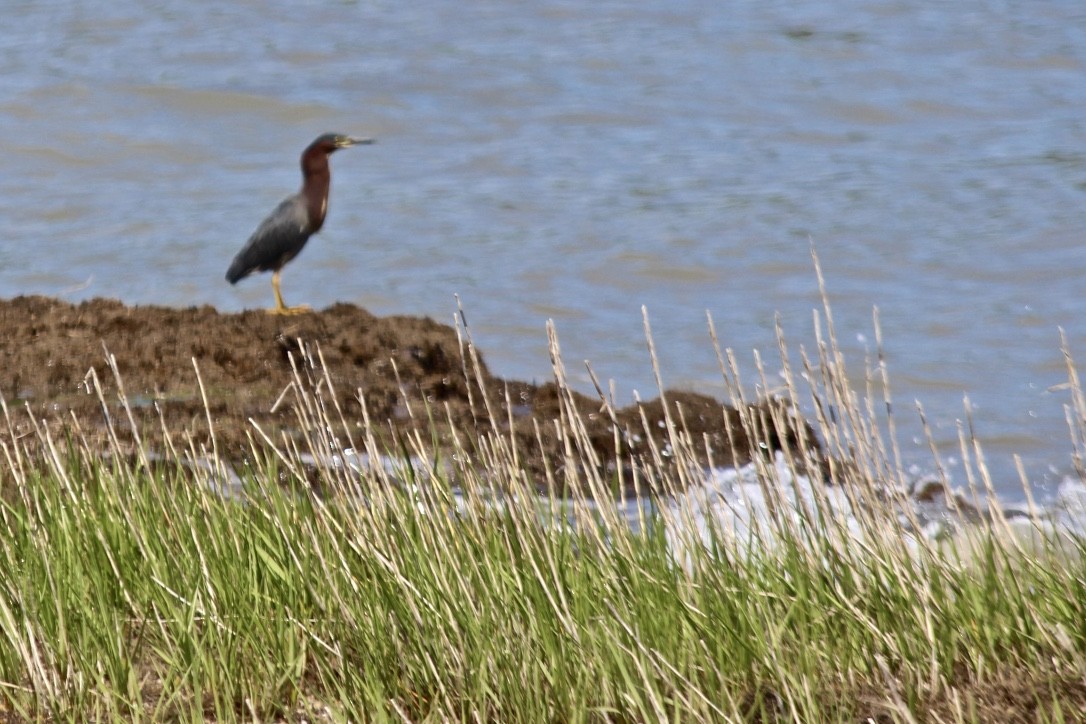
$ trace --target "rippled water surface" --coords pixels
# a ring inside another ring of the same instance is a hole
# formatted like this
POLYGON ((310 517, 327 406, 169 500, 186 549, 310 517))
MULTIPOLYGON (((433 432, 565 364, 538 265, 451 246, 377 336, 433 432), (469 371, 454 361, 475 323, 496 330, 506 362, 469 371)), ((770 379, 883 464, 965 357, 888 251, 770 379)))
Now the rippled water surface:
POLYGON ((1065 380, 1057 327, 1086 361, 1086 7, 1080 1, 882 0, 595 3, 549 0, 455 3, 111 2, 8 2, 0 52, 0 296, 40 292, 73 300, 109 295, 131 303, 212 304, 227 311, 271 303, 266 275, 231 287, 222 280, 228 262, 261 218, 298 185, 297 153, 319 131, 377 135, 380 144, 336 154, 329 221, 282 277, 287 303, 351 301, 379 313, 423 314, 450 321, 460 293, 475 336, 496 373, 539 381, 549 378, 544 321, 555 319, 570 370, 588 387, 579 362, 586 359, 625 396, 653 394, 639 307, 648 306, 666 383, 718 393, 720 376, 704 322, 710 311, 722 340, 748 362, 755 347, 772 360, 776 311, 793 348, 814 343, 810 312, 819 302, 809 251, 813 242, 825 268, 839 334, 859 373, 875 304, 879 307, 907 458, 930 469, 910 404, 919 398, 949 455, 966 393, 999 485, 1014 495, 1012 452, 1023 454, 1031 478, 1044 487, 1071 469, 1062 391, 1049 389, 1065 380))

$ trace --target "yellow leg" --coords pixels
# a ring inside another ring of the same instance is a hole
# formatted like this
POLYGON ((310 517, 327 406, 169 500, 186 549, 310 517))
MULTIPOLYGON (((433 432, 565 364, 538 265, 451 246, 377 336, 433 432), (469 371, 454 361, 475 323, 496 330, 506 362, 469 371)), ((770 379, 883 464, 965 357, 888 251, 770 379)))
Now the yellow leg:
POLYGON ((272 279, 272 283, 276 304, 275 308, 267 310, 269 314, 288 315, 292 315, 299 314, 311 311, 311 307, 307 305, 301 305, 293 307, 288 307, 284 304, 280 289, 280 271, 278 270, 273 273, 272 279))

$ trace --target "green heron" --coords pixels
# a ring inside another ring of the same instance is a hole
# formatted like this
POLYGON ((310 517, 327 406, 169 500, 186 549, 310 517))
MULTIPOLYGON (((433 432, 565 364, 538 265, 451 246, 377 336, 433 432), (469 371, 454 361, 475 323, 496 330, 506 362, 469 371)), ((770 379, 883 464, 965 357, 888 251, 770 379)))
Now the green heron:
POLYGON ((232 285, 255 271, 273 271, 272 283, 277 306, 268 313, 283 314, 296 314, 309 310, 308 306, 286 307, 281 296, 279 279, 282 268, 301 252, 310 236, 321 230, 327 211, 330 183, 329 155, 341 148, 374 143, 373 139, 328 133, 317 137, 303 152, 300 160, 303 176, 303 184, 300 191, 284 200, 259 226, 233 260, 225 277, 232 285))

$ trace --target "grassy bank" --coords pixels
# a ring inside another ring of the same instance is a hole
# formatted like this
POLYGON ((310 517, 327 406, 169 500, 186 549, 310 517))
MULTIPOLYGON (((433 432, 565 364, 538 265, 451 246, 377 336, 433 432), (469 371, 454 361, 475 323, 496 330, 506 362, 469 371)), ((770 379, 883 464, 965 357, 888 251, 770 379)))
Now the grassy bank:
MULTIPOLYGON (((71 719, 445 720, 544 721, 586 720, 919 721, 1075 721, 1086 706, 1086 559, 1083 542, 1061 535, 1042 520, 1011 530, 994 500, 977 501, 972 523, 951 526, 941 539, 922 535, 905 495, 891 419, 875 416, 890 398, 857 395, 847 384, 827 309, 825 339, 792 370, 782 339, 785 387, 777 420, 741 416, 750 440, 789 426, 800 403, 811 409, 822 447, 807 439, 775 461, 759 455, 749 471, 767 502, 764 515, 741 534, 669 501, 704 476, 692 463, 698 441, 684 434, 681 414, 668 421, 670 445, 635 462, 636 475, 660 502, 635 531, 608 501, 613 490, 570 405, 558 421, 508 421, 510 426, 552 424, 567 443, 564 458, 546 461, 550 484, 585 493, 569 501, 535 494, 510 430, 467 430, 451 449, 417 434, 392 451, 376 449, 376 421, 366 420, 361 433, 334 406, 315 351, 286 395, 297 411, 302 439, 273 440, 254 429, 251 458, 234 472, 214 455, 214 440, 192 440, 176 431, 167 451, 92 446, 74 419, 61 440, 41 425, 33 447, 13 434, 2 438, 5 535, 0 538, 0 709, 19 718, 71 719), (834 485, 799 494, 796 479, 813 470, 826 470, 834 485), (366 452, 372 464, 346 465, 345 448, 366 452)), ((979 445, 963 436, 970 482, 981 493, 989 486, 979 445)), ((730 351, 721 350, 722 370, 738 410, 749 409, 730 351)), ((124 404, 102 396, 114 426, 125 425, 124 404)), ((889 390, 883 366, 874 366, 869 389, 889 390)), ((441 416, 442 410, 409 400, 412 414, 441 416)), ((566 391, 557 339, 552 339, 556 376, 566 391)), ((1071 366, 1078 421, 1086 412, 1071 366)))

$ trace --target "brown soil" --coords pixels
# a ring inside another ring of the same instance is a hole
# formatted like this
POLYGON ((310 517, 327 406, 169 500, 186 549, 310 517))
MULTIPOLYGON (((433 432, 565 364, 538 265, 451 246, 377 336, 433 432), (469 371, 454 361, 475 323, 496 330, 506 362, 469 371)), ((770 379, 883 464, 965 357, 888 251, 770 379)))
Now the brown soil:
MULTIPOLYGON (((183 309, 129 305, 101 298, 75 305, 55 299, 35 296, 0 301, 0 333, 3 339, 0 393, 13 410, 14 430, 0 430, 0 440, 16 435, 30 440, 30 420, 14 411, 25 405, 36 419, 63 426, 74 415, 84 429, 103 434, 106 418, 89 374, 92 367, 103 389, 109 414, 123 431, 128 427, 105 352, 114 356, 125 393, 146 443, 153 448, 162 444, 160 414, 170 432, 204 445, 209 441, 207 419, 194 366, 195 360, 204 386, 220 452, 233 459, 247 456, 254 422, 273 437, 296 434, 300 423, 287 395, 286 404, 274 405, 293 380, 291 356, 299 366, 303 344, 313 359, 322 359, 348 423, 361 427, 360 390, 374 429, 399 432, 426 425, 426 403, 436 419, 439 445, 453 423, 458 431, 508 432, 510 417, 529 471, 543 471, 542 452, 552 461, 562 458, 553 422, 561 416, 560 391, 554 383, 538 385, 492 377, 480 356, 481 380, 496 420, 489 420, 474 370, 468 382, 455 329, 424 318, 397 316, 380 318, 348 303, 293 317, 277 317, 258 310, 226 315, 208 306, 183 309), (535 418, 543 435, 540 446, 531 418, 535 418)), ((715 465, 749 461, 750 442, 743 437, 736 411, 709 397, 689 392, 668 392, 667 399, 706 459, 704 444, 710 445, 715 465), (733 457, 725 429, 725 414, 730 418, 738 453, 733 457)), ((615 411, 623 458, 634 461, 650 452, 642 411, 655 442, 666 443, 663 403, 659 399, 615 411)), ((603 465, 616 459, 614 424, 599 400, 574 393, 572 399, 585 423, 591 444, 603 465)), ((771 450, 780 448, 781 436, 771 430, 762 442, 771 450)), ((394 432, 383 442, 395 444, 394 432)), ((783 436, 794 443, 794 431, 783 436)))
MULTIPOLYGON (((932 690, 923 679, 908 705, 903 691, 889 692, 884 681, 873 679, 862 680, 850 686, 830 686, 814 695, 825 710, 825 721, 872 722, 878 724, 906 721, 941 722, 967 721, 1012 724, 1052 721, 1083 722, 1086 709, 1086 681, 1076 670, 1059 671, 1042 663, 1031 666, 1007 663, 995 666, 981 678, 962 667, 947 679, 941 680, 932 690)), ((787 693, 760 688, 747 694, 744 703, 745 721, 763 724, 792 721, 787 715, 785 704, 787 693)))

